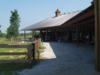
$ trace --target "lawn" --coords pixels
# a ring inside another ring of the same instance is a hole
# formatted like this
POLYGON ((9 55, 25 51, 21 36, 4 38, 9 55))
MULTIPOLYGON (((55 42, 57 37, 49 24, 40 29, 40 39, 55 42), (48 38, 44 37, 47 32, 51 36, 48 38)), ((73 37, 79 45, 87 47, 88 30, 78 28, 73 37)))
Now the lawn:
POLYGON ((0 48, 0 52, 7 52, 11 53, 16 52, 21 52, 19 53, 23 52, 27 52, 27 49, 25 48, 0 48))
POLYGON ((5 38, 0 38, 0 44, 8 44, 10 41, 5 38))
MULTIPOLYGON (((5 53, 5 52, 9 53, 13 53, 17 52, 20 53, 27 52, 27 49, 25 48, 0 48, 0 52, 5 53)), ((21 56, 17 55, 1 55, 0 58, 0 60, 9 60, 22 59, 26 59, 28 57, 25 55, 19 55, 21 56)))
POLYGON ((27 59, 27 56, 23 55, 18 56, 20 55, 2 55, 4 56, 0 56, 0 60, 12 60, 23 59, 27 59))

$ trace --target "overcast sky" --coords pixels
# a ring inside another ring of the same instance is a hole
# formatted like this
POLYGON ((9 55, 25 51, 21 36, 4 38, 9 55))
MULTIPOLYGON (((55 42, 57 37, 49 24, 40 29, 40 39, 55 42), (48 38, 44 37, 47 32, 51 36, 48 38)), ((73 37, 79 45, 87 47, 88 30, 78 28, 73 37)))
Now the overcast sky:
POLYGON ((10 25, 9 22, 9 18, 11 14, 10 11, 16 9, 17 9, 21 19, 20 28, 20 29, 24 28, 24 27, 35 23, 42 20, 55 15, 55 13, 54 13, 57 8, 61 10, 62 13, 73 12, 73 11, 82 10, 86 8, 90 5, 91 5, 91 1, 93 0, 0 0, 0 23, 2 26, 1 30, 4 32, 6 32, 7 27, 10 25))

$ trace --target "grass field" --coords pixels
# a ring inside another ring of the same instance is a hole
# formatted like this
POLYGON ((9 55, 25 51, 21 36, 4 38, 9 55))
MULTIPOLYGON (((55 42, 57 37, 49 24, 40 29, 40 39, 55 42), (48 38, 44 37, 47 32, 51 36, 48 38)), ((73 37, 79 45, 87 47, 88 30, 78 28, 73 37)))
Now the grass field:
POLYGON ((24 42, 24 43, 21 41, 12 41, 5 38, 0 38, 0 44, 4 44, 13 45, 27 45, 31 43, 29 42, 24 42))
MULTIPOLYGON (((25 48, 0 48, 0 52, 5 53, 5 52, 9 53, 13 53, 17 52, 20 53, 27 52, 27 49, 25 48)), ((21 59, 26 59, 28 57, 25 55, 19 55, 21 56, 17 55, 2 55, 1 57, 0 55, 0 60, 8 60, 21 59)))
POLYGON ((20 55, 2 55, 4 56, 0 56, 0 60, 12 60, 23 59, 27 59, 27 56, 23 55, 18 56, 20 55))
POLYGON ((0 44, 7 44, 11 42, 5 38, 0 38, 0 44))
POLYGON ((11 52, 9 53, 17 52, 21 52, 19 53, 23 52, 27 52, 27 49, 25 48, 0 48, 0 52, 11 52))

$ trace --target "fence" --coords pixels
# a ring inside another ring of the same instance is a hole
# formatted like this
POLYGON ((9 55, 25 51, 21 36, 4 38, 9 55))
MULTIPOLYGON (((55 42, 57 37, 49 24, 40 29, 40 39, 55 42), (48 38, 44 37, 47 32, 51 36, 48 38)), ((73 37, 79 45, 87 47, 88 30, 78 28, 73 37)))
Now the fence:
MULTIPOLYGON (((0 56, 8 56, 9 55, 14 56, 18 56, 23 55, 27 56, 28 52, 29 51, 25 52, 20 52, 22 53, 18 52, 0 52, 0 56)), ((0 48, 27 48, 29 46, 27 45, 10 45, 4 44, 0 44, 0 48)), ((27 59, 17 59, 15 60, 0 60, 0 63, 8 63, 13 62, 17 63, 18 62, 23 62, 21 63, 25 62, 29 62, 28 61, 27 59)))
POLYGON ((29 46, 27 45, 12 45, 4 44, 0 44, 0 48, 27 48, 29 46))

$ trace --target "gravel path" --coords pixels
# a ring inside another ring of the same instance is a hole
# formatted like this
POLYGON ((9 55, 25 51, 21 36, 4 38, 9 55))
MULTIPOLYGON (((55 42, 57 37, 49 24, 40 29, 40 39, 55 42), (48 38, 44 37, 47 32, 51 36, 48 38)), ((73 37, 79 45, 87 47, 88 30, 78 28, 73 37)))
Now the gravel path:
POLYGON ((96 72, 95 69, 95 58, 94 47, 92 46, 87 45, 83 45, 77 46, 76 44, 68 43, 50 43, 50 44, 56 55, 56 59, 53 59, 41 61, 41 62, 34 66, 32 66, 34 67, 30 69, 26 69, 24 70, 19 72, 19 75, 100 75, 100 73, 96 72))

